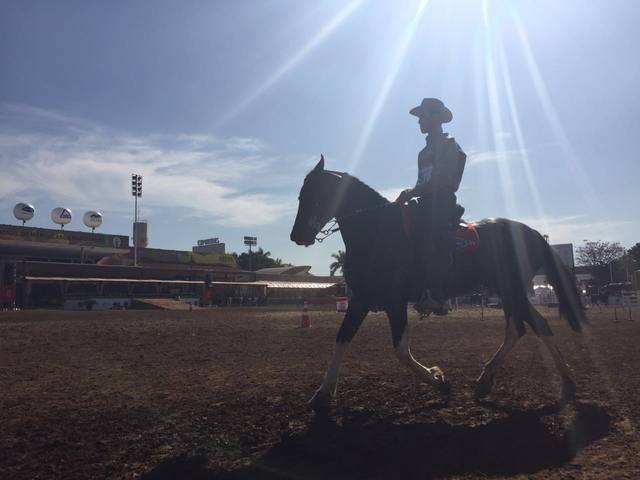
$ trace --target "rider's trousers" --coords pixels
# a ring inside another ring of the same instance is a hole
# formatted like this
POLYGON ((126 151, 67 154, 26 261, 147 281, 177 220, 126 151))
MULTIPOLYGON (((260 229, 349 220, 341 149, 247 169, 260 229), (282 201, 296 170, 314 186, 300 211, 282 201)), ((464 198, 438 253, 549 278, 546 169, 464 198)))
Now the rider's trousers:
POLYGON ((446 299, 446 285, 452 262, 454 245, 450 235, 450 226, 453 220, 457 199, 455 193, 449 192, 436 192, 421 197, 419 205, 421 213, 417 226, 415 242, 417 254, 425 272, 424 290, 429 289, 433 298, 442 302, 446 299))

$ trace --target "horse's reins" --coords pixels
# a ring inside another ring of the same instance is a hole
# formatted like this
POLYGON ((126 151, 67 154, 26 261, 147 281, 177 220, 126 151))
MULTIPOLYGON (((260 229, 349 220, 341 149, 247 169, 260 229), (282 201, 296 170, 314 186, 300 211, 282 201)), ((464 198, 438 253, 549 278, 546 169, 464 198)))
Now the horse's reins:
POLYGON ((340 230, 340 227, 335 227, 339 222, 356 216, 371 211, 376 210, 380 208, 390 206, 395 204, 395 202, 389 202, 389 203, 377 205, 356 210, 349 214, 339 217, 336 216, 331 225, 328 229, 319 230, 318 235, 323 235, 322 237, 316 236, 315 240, 321 243, 327 238, 335 233, 340 230))

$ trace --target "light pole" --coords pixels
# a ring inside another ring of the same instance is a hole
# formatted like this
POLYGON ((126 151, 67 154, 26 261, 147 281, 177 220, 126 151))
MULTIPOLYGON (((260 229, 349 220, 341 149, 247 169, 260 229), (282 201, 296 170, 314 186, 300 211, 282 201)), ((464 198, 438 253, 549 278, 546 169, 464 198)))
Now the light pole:
POLYGON ((609 264, 610 276, 610 283, 613 283, 613 270, 612 266, 614 261, 613 259, 609 264))
POLYGON ((252 271, 252 254, 251 247, 253 246, 257 246, 257 237, 251 236, 244 236, 244 244, 249 247, 249 270, 252 271))
POLYGON ((138 199, 142 194, 142 175, 136 174, 132 174, 131 176, 132 196, 134 196, 134 226, 133 231, 134 253, 134 266, 137 266, 138 262, 138 242, 137 235, 138 211, 138 199))
POLYGON ((629 282, 630 281, 629 272, 629 263, 630 259, 627 254, 627 249, 623 247, 623 254, 621 258, 622 258, 624 263, 625 269, 625 282, 629 282))

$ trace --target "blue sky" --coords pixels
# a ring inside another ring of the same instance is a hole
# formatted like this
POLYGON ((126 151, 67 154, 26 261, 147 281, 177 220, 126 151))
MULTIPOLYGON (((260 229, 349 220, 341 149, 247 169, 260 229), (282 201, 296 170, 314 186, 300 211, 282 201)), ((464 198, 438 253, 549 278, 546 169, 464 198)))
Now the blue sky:
POLYGON ((583 1, 432 0, 374 1, 135 1, 15 1, 0 2, 0 223, 14 224, 12 205, 23 200, 37 207, 32 225, 50 227, 49 211, 58 205, 72 208, 75 220, 66 228, 82 230, 83 211, 96 209, 104 214, 103 232, 130 234, 133 211, 129 177, 132 172, 144 175, 141 215, 149 221, 150 247, 188 249, 200 238, 219 237, 231 251, 241 251, 243 235, 257 235, 260 246, 288 263, 313 265, 313 273, 327 274, 331 254, 343 246, 338 236, 309 248, 295 246, 288 238, 297 206, 297 194, 304 176, 324 152, 327 168, 349 171, 393 199, 398 191, 415 183, 417 152, 425 145, 415 119, 407 111, 425 97, 440 97, 455 114, 447 128, 470 156, 458 197, 470 220, 499 215, 524 221, 550 236, 551 242, 581 244, 584 239, 618 241, 628 247, 640 241, 637 219, 637 195, 640 110, 640 4, 633 0, 583 1))

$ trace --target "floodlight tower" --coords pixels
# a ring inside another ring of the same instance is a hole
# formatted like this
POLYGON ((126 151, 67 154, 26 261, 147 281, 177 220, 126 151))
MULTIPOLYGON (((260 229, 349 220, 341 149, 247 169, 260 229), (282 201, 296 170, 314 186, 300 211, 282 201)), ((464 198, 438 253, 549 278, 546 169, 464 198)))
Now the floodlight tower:
POLYGON ((244 236, 244 244, 249 247, 249 270, 252 271, 252 252, 251 247, 253 246, 257 246, 257 237, 253 236, 244 236))
POLYGON ((138 260, 138 242, 136 230, 136 226, 138 222, 138 199, 142 194, 142 175, 136 174, 132 174, 131 176, 132 196, 134 196, 134 229, 133 233, 134 249, 134 266, 137 266, 138 260))

